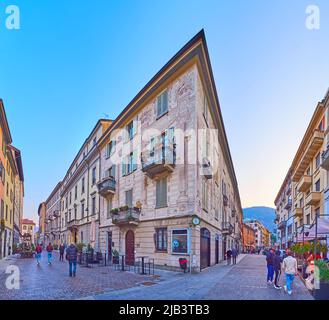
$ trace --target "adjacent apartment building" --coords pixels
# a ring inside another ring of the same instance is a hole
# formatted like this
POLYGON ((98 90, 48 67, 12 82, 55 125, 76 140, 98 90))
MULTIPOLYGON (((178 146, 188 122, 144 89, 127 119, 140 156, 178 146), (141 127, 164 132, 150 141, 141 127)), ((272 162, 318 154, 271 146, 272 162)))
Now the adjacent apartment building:
POLYGON ((62 185, 62 183, 58 183, 47 199, 45 203, 45 216, 44 237, 44 241, 46 244, 50 243, 59 245, 61 241, 61 214, 60 210, 61 198, 60 194, 62 185))
POLYGON ((80 150, 61 184, 61 241, 90 243, 94 248, 111 256, 114 250, 125 256, 126 263, 132 265, 139 255, 154 259, 156 265, 171 268, 179 266, 178 259, 185 256, 191 261, 197 271, 215 264, 224 259, 226 250, 233 247, 242 250, 242 211, 238 187, 224 126, 203 30, 189 42, 157 73, 118 116, 115 120, 100 120, 80 150))
POLYGON ((245 222, 246 226, 248 226, 254 230, 255 234, 255 247, 256 249, 267 248, 271 246, 271 234, 269 230, 258 220, 254 219, 246 219, 245 222))
POLYGON ((4 102, 0 99, 0 172, 0 259, 11 254, 12 253, 13 245, 18 243, 20 241, 21 229, 21 225, 20 221, 23 214, 24 181, 21 155, 20 151, 12 146, 12 138, 3 103, 4 102))
POLYGON ((324 99, 317 104, 316 108, 300 145, 275 200, 276 212, 277 234, 278 242, 282 248, 288 248, 292 243, 302 240, 298 235, 314 223, 316 214, 321 219, 328 219, 329 209, 329 177, 328 173, 329 167, 329 153, 328 149, 329 141, 328 135, 329 129, 329 90, 324 99))
POLYGON ((243 252, 248 253, 249 253, 256 249, 256 237, 255 235, 256 233, 253 227, 245 223, 243 223, 243 233, 242 231, 243 239, 243 252))
POLYGON ((22 227, 22 235, 24 239, 28 239, 27 235, 28 237, 29 235, 30 243, 33 244, 34 244, 35 240, 35 225, 36 225, 33 220, 27 219, 22 219, 21 223, 22 227))

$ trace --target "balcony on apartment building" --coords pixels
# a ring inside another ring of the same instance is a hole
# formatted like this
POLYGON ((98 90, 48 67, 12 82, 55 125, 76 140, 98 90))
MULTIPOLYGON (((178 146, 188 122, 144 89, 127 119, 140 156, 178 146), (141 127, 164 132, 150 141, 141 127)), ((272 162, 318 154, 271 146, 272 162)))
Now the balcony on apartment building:
POLYGON ((321 198, 321 192, 320 192, 313 191, 309 193, 306 198, 305 204, 308 205, 316 205, 320 202, 321 198))
POLYGON ((292 206, 292 199, 288 199, 284 207, 284 209, 289 210, 292 206))
POLYGON ((74 229, 78 228, 79 224, 78 220, 76 219, 74 219, 72 220, 67 223, 67 228, 70 229, 74 229))
POLYGON ((207 179, 212 179, 213 177, 213 168, 212 168, 210 160, 208 158, 204 158, 202 162, 202 175, 207 179))
POLYGON ((116 188, 116 181, 113 176, 109 176, 100 181, 97 185, 99 193, 101 196, 106 198, 115 194, 116 188))
POLYGON ((312 183, 312 176, 307 175, 303 175, 301 179, 298 186, 298 191, 301 192, 305 192, 311 187, 312 183))
POLYGON ((324 140, 324 133, 322 130, 316 129, 313 133, 311 137, 310 141, 306 147, 304 152, 300 161, 296 167, 296 169, 293 174, 292 179, 292 180, 296 182, 300 180, 301 179, 311 160, 315 156, 319 149, 322 145, 324 140))
POLYGON ((304 212, 303 208, 296 207, 293 212, 294 217, 298 218, 302 218, 304 213, 304 212))
POLYGON ((112 213, 112 223, 115 225, 121 226, 138 225, 140 222, 140 209, 136 208, 130 208, 123 210, 119 211, 116 213, 112 213))
POLYGON ((285 229, 287 224, 287 221, 281 221, 280 223, 279 221, 278 228, 280 230, 285 229))
POLYGON ((234 231, 234 226, 229 222, 223 222, 222 225, 222 233, 225 234, 232 234, 234 231))
POLYGON ((324 152, 323 150, 322 156, 322 160, 321 167, 326 170, 329 170, 329 145, 328 145, 326 150, 324 152))
POLYGON ((289 185, 286 190, 286 195, 289 196, 291 195, 292 188, 291 185, 289 185))
POLYGON ((146 173, 149 177, 154 178, 156 175, 164 173, 169 173, 173 172, 175 167, 176 161, 176 145, 174 144, 164 145, 161 143, 157 145, 152 150, 148 150, 142 153, 142 171, 146 173))

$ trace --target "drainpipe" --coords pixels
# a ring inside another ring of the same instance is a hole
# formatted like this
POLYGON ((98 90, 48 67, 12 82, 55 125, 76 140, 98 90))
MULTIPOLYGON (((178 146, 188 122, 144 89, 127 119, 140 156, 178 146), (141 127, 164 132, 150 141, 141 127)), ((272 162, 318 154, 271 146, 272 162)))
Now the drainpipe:
MULTIPOLYGON (((98 203, 99 201, 98 210, 98 230, 98 248, 99 252, 101 252, 100 247, 100 234, 101 216, 101 198, 98 192, 97 191, 98 197, 98 203)), ((99 180, 101 180, 101 152, 99 148, 98 152, 99 156, 99 180)))

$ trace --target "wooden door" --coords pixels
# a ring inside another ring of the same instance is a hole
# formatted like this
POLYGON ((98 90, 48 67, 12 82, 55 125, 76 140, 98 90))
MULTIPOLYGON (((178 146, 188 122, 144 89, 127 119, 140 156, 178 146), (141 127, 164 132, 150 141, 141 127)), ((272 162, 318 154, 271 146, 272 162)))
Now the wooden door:
POLYGON ((215 243, 215 261, 217 265, 219 262, 219 240, 220 239, 216 238, 215 243))
POLYGON ((111 260, 112 258, 112 232, 108 232, 108 259, 111 260))
POLYGON ((210 266, 210 233, 208 229, 204 228, 201 229, 200 238, 200 264, 201 270, 210 266))
POLYGON ((126 264, 131 266, 134 265, 134 233, 132 230, 128 230, 126 234, 125 243, 125 262, 126 264))

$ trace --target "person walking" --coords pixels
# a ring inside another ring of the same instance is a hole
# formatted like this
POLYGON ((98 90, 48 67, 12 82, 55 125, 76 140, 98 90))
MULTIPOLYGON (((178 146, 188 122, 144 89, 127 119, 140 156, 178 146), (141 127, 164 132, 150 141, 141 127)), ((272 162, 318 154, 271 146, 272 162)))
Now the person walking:
POLYGON ((230 248, 229 251, 228 249, 226 253, 227 261, 227 265, 230 265, 231 263, 232 251, 230 248))
POLYGON ((238 254, 238 252, 236 248, 233 248, 232 251, 233 265, 236 265, 237 258, 238 254))
POLYGON ((283 272, 285 273, 286 283, 284 286, 284 291, 288 293, 290 296, 292 293, 292 286, 294 279, 298 272, 297 260, 292 256, 292 253, 289 249, 287 252, 287 257, 283 260, 282 267, 283 272))
POLYGON ((62 242, 59 248, 60 257, 59 259, 62 263, 64 260, 64 258, 65 246, 62 242))
POLYGON ((277 250, 273 258, 273 264, 275 276, 274 281, 274 288, 279 290, 283 288, 278 284, 278 282, 280 277, 281 271, 281 259, 280 252, 281 251, 277 250))
POLYGON ((53 252, 53 248, 50 242, 46 248, 47 253, 48 257, 48 264, 51 265, 52 263, 53 252))
POLYGON ((39 266, 41 261, 42 251, 43 250, 41 245, 39 243, 36 248, 36 255, 37 265, 39 266))
POLYGON ((68 260, 69 264, 69 276, 72 277, 72 276, 75 277, 76 275, 77 259, 78 251, 76 246, 74 245, 76 244, 71 243, 69 247, 66 250, 66 259, 68 260))
POLYGON ((268 284, 272 284, 273 282, 274 270, 273 261, 274 255, 274 251, 272 248, 267 255, 266 257, 267 267, 267 280, 268 284))

